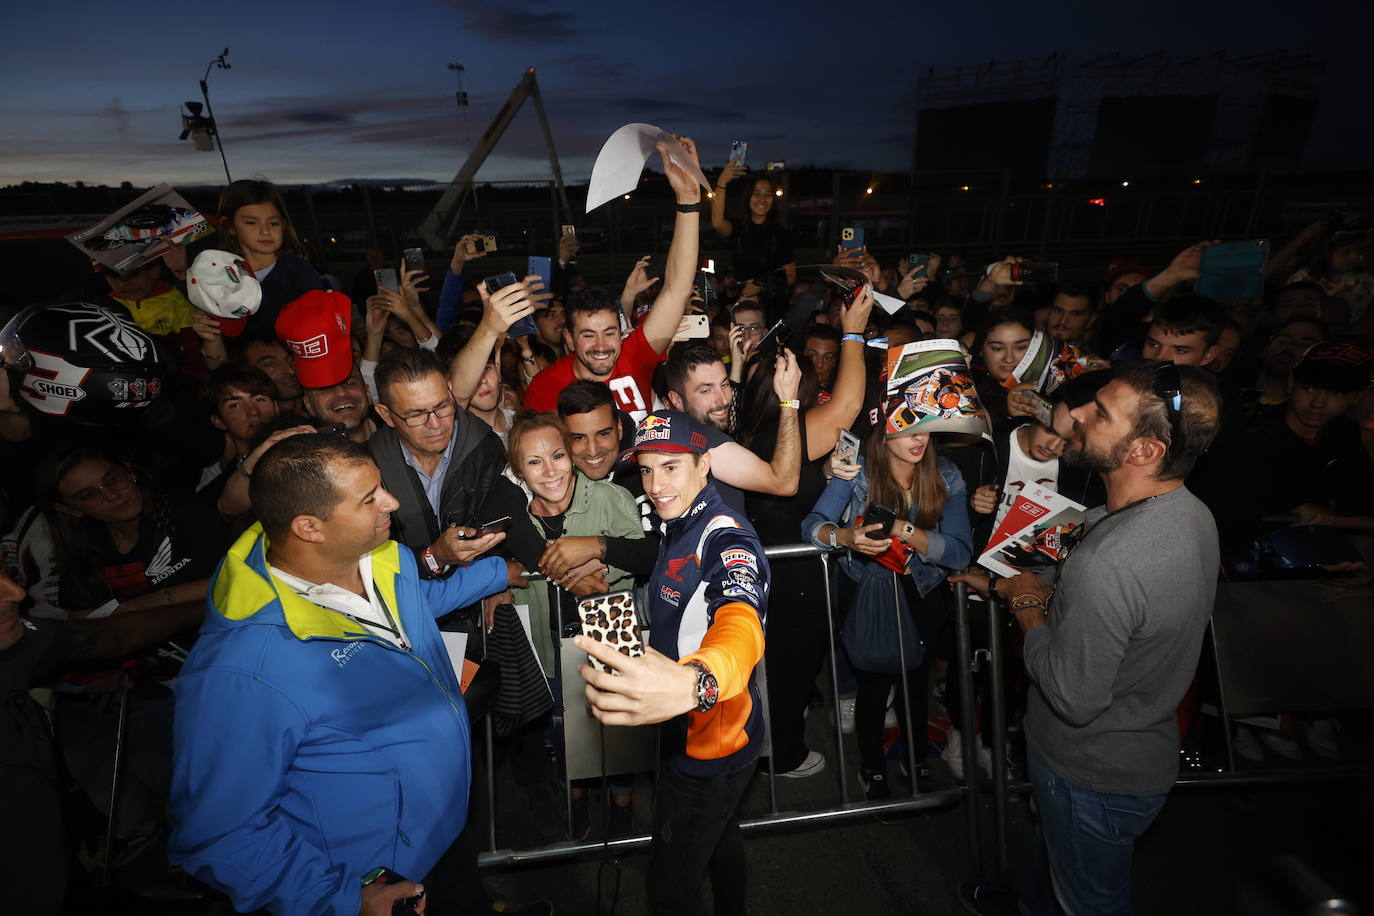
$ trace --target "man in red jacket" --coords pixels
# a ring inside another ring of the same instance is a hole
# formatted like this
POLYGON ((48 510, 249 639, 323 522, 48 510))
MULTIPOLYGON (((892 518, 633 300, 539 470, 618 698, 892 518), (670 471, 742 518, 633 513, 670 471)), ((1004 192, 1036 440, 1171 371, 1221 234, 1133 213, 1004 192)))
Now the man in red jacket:
MULTIPOLYGON (((616 301, 604 290, 591 288, 571 294, 566 301, 566 326, 562 333, 568 354, 538 374, 526 390, 523 406, 541 412, 555 411, 558 393, 577 379, 609 384, 619 408, 639 422, 652 408, 652 374, 657 363, 671 343, 689 302, 698 261, 701 203, 701 187, 660 148, 662 165, 677 198, 677 213, 673 237, 667 259, 662 288, 649 313, 638 327, 624 335, 616 301)), ((694 141, 680 136, 681 143, 695 162, 697 156, 694 141)))

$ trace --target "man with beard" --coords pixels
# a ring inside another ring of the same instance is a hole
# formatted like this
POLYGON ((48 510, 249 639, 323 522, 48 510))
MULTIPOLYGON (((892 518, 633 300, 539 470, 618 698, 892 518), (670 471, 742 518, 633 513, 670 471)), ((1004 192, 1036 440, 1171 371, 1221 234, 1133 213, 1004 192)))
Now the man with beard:
MULTIPOLYGON (((566 326, 561 334, 568 354, 537 374, 525 392, 524 406, 538 412, 554 411, 559 392, 577 379, 608 384, 620 408, 638 422, 652 409, 652 372, 672 340, 688 305, 697 268, 701 206, 701 188, 690 175, 661 149, 662 165, 677 198, 677 215, 660 293, 642 323, 627 335, 622 331, 621 316, 614 296, 602 288, 589 288, 570 294, 565 301, 566 326)), ((678 138, 692 159, 696 159, 695 145, 689 138, 678 138)))
MULTIPOLYGON (((1020 913, 1131 913, 1130 873, 1134 842, 1158 816, 1177 777, 1179 737, 1176 709, 1191 681, 1214 599, 1219 558, 1216 528, 1208 509, 1182 484, 1197 456, 1209 447, 1216 430, 1221 402, 1210 374, 1196 367, 1140 363, 1126 366, 1087 403, 1071 412, 1083 439, 1080 458, 1105 477, 1107 505, 1087 512, 1082 540, 1061 567, 1053 587, 1029 571, 997 584, 1024 634, 1023 662, 1032 685, 1025 718, 1029 778, 1040 813, 1033 864, 1019 895, 1020 913)), ((1016 912, 1017 904, 985 883, 960 886, 961 902, 978 913, 1016 912)))
POLYGON ((358 369, 354 366, 347 377, 336 385, 314 388, 303 388, 303 402, 308 414, 315 419, 322 428, 343 427, 340 431, 356 442, 365 443, 378 426, 371 415, 372 402, 358 369))
POLYGON ((780 370, 774 377, 774 391, 780 403, 793 409, 781 411, 776 443, 771 460, 766 462, 729 436, 735 402, 735 390, 724 365, 713 346, 706 342, 689 342, 673 347, 664 367, 668 406, 687 414, 704 429, 715 470, 714 482, 721 497, 731 508, 743 513, 745 509, 742 490, 789 497, 797 493, 802 457, 798 393, 802 374, 791 351, 783 348, 778 358, 780 370))
POLYGON ((1048 333, 1050 337, 1075 345, 1086 351, 1091 350, 1088 344, 1088 338, 1097 319, 1097 312, 1094 291, 1086 286, 1065 285, 1058 290, 1049 308, 1049 320, 1048 333))

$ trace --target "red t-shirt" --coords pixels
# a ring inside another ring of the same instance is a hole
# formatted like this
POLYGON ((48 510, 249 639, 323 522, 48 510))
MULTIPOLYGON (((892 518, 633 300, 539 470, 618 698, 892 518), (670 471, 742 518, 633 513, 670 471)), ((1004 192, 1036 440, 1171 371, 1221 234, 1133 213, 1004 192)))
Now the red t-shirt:
MULTIPOLYGON (((620 356, 607 380, 618 408, 632 417, 636 423, 648 415, 653 403, 652 379, 655 368, 661 357, 646 340, 639 329, 635 329, 623 339, 620 356)), ((574 370, 575 356, 570 354, 561 358, 536 376, 526 389, 523 403, 526 408, 540 412, 555 412, 557 398, 560 392, 571 383, 578 380, 574 370)))

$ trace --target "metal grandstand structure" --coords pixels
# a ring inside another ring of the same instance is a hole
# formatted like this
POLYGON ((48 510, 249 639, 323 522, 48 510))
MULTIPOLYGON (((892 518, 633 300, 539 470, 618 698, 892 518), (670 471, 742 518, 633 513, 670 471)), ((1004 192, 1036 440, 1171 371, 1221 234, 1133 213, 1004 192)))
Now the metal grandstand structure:
POLYGON ((1092 178, 1111 159, 1102 151, 1103 140, 1111 140, 1113 122, 1104 122, 1104 112, 1136 104, 1142 111, 1153 102, 1166 109, 1171 99, 1193 109, 1194 123, 1178 128, 1207 134, 1191 138, 1206 147, 1197 155, 1197 167, 1212 175, 1298 166, 1311 118, 1323 89, 1326 64, 1307 55, 1276 52, 1234 57, 1223 51, 1201 54, 1158 52, 1137 55, 1109 54, 1073 64, 1059 51, 1046 57, 988 62, 926 71, 919 78, 917 97, 917 131, 919 136, 921 115, 994 104, 1054 100, 1053 122, 1045 163, 1046 179, 1092 178))

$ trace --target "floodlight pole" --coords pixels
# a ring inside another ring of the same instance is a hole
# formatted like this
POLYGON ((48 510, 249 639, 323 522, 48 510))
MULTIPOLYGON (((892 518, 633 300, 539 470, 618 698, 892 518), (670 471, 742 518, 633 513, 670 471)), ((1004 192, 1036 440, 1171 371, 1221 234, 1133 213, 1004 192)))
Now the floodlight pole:
POLYGON ((211 130, 221 156, 227 183, 233 183, 230 173, 219 132, 217 122, 215 121, 208 91, 208 77, 212 69, 217 66, 221 69, 230 69, 230 65, 224 60, 230 50, 226 47, 222 53, 211 61, 202 79, 199 84, 201 89, 206 108, 206 113, 211 125, 211 130))

